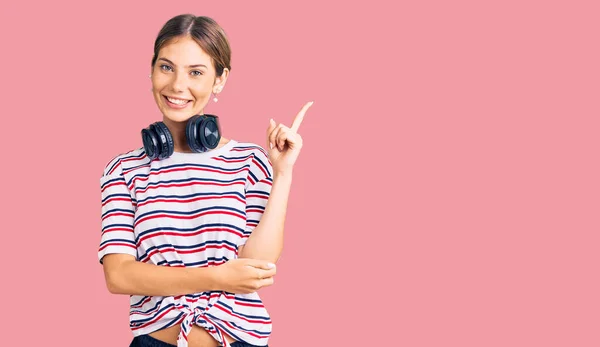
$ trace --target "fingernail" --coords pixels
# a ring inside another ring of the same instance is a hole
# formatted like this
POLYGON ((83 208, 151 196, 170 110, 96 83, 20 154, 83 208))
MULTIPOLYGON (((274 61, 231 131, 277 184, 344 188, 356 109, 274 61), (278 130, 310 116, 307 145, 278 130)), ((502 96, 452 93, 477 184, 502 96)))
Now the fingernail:
POLYGON ((270 145, 270 149, 273 149, 273 143, 271 142, 268 144, 270 145))
POLYGON ((275 268, 275 264, 271 263, 269 263, 266 265, 270 268, 275 268))

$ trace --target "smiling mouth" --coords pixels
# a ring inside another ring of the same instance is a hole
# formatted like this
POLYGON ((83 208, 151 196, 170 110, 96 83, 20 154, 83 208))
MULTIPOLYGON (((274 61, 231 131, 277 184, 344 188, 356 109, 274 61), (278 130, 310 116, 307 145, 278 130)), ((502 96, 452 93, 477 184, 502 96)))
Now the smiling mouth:
POLYGON ((191 100, 174 98, 163 95, 164 98, 170 106, 173 106, 178 108, 185 107, 189 102, 190 104, 191 100))

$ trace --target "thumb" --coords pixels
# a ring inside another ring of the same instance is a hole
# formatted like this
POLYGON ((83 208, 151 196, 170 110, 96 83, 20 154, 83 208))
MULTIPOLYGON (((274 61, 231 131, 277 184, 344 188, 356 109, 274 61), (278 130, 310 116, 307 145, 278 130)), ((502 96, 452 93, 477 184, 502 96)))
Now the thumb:
POLYGON ((276 127, 276 122, 271 118, 269 122, 269 126, 267 130, 267 142, 268 144, 270 139, 269 139, 272 132, 276 127))

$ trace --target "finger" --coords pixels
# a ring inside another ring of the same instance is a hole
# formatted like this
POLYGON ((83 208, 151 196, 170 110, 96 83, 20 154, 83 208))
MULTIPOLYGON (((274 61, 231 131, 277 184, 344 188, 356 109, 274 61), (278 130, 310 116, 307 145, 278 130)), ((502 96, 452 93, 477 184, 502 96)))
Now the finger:
POLYGON ((270 278, 265 278, 261 280, 258 281, 258 287, 260 288, 272 285, 274 284, 274 277, 268 277, 270 278))
POLYGON ((256 274, 256 278, 260 280, 272 277, 276 274, 276 268, 266 269, 255 268, 256 274))
POLYGON ((249 266, 260 269, 267 270, 275 269, 276 265, 272 263, 263 260, 253 259, 247 259, 247 261, 246 265, 249 266))
POLYGON ((280 123, 272 132, 270 136, 269 141, 274 147, 276 144, 276 140, 279 132, 281 128, 282 126, 283 128, 283 124, 280 123))
POLYGON ((290 139, 291 131, 288 127, 282 126, 277 134, 276 143, 280 151, 281 151, 285 148, 286 140, 290 139))
POLYGON ((276 127, 277 126, 276 122, 272 119, 270 119, 269 124, 269 126, 267 130, 267 141, 270 146, 272 143, 270 139, 270 137, 273 131, 276 127))
POLYGON ((294 132, 297 132, 303 120, 304 116, 308 109, 312 106, 313 102, 311 101, 304 105, 300 112, 298 113, 294 119, 294 120, 290 129, 294 132))

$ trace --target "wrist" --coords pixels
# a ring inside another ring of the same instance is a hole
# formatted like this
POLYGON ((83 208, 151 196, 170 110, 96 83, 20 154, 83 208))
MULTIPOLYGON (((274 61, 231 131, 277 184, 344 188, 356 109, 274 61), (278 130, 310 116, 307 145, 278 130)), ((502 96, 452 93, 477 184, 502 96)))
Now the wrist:
POLYGON ((201 267, 196 269, 200 271, 199 272, 196 277, 199 288, 198 292, 205 291, 217 291, 221 287, 220 282, 219 271, 218 266, 210 266, 208 267, 201 267))
POLYGON ((287 179, 291 179, 293 174, 293 169, 289 168, 291 169, 281 170, 274 170, 273 173, 273 180, 280 178, 287 179))

